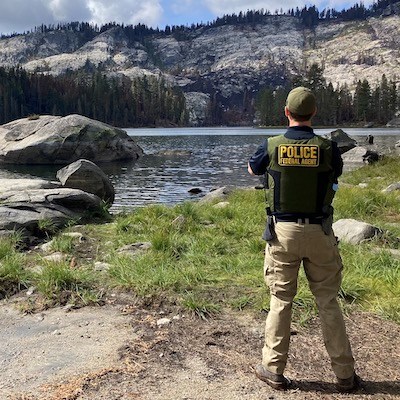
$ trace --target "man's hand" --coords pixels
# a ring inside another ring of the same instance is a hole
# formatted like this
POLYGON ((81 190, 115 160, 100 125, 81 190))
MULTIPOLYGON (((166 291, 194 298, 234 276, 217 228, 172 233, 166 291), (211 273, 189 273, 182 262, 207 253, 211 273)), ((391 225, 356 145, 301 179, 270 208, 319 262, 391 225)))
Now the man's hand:
POLYGON ((251 168, 250 163, 248 163, 248 171, 250 175, 255 175, 252 169, 251 168))

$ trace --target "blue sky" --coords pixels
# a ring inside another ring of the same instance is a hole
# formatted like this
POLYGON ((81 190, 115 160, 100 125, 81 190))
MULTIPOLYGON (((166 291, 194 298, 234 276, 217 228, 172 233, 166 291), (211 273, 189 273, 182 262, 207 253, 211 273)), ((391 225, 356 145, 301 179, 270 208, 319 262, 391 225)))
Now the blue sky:
MULTIPOLYGON (((301 7, 314 4, 321 10, 327 6, 341 10, 352 5, 357 1, 329 0, 317 0, 313 2, 306 2, 302 0, 270 0, 266 1, 258 0, 0 0, 0 33, 23 32, 41 24, 49 24, 61 22, 86 21, 100 25, 112 21, 120 23, 131 24, 143 23, 149 26, 163 28, 167 25, 176 25, 210 21, 224 14, 237 13, 251 9, 267 9, 272 12, 282 7, 285 11, 290 8, 301 7)), ((373 0, 367 0, 363 2, 367 6, 371 4, 373 0)))

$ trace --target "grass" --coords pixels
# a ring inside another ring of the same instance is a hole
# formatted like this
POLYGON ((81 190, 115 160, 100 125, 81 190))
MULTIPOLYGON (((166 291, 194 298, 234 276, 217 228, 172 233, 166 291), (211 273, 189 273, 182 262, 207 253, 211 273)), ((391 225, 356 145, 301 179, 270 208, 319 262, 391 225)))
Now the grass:
POLYGON ((72 269, 69 264, 65 262, 55 262, 45 261, 42 271, 33 278, 33 283, 36 284, 38 292, 42 294, 48 301, 48 305, 64 305, 68 303, 77 306, 81 306, 95 304, 100 300, 99 292, 93 289, 94 278, 92 271, 85 269, 72 269))
MULTIPOLYGON (((265 220, 264 195, 261 191, 239 190, 230 195, 228 207, 215 209, 212 204, 189 202, 172 207, 156 205, 141 208, 115 216, 112 222, 105 224, 87 225, 81 228, 83 234, 96 244, 96 250, 85 258, 78 252, 76 243, 69 237, 57 236, 53 243, 53 248, 79 260, 79 268, 73 268, 67 263, 44 263, 41 273, 34 273, 23 265, 32 265, 32 256, 18 253, 10 243, 3 245, 0 240, 0 279, 15 291, 34 284, 40 294, 51 304, 77 303, 83 305, 101 301, 102 292, 99 288, 127 290, 140 297, 166 297, 204 319, 226 308, 259 311, 269 309, 269 295, 263 280, 264 243, 261 238, 265 220), (130 256, 118 251, 123 246, 140 242, 152 243, 149 249, 130 256), (93 265, 94 261, 108 262, 111 266, 107 271, 94 276, 93 265)), ((346 174, 341 178, 340 189, 335 200, 335 218, 353 218, 374 224, 384 231, 381 237, 357 246, 341 243, 340 248, 345 267, 340 299, 346 311, 356 308, 373 312, 400 323, 400 260, 392 255, 389 249, 400 249, 400 199, 398 193, 382 193, 382 189, 397 181, 400 174, 400 159, 389 159, 346 174), (363 188, 357 185, 366 181, 369 187, 363 188)), ((304 323, 317 312, 305 275, 301 272, 299 278, 299 288, 294 303, 294 315, 297 322, 304 323)))
POLYGON ((13 237, 11 238, 4 238, 0 239, 0 299, 13 295, 22 289, 26 289, 29 284, 29 274, 24 267, 25 261, 25 256, 17 251, 16 249, 18 242, 18 237, 13 237))

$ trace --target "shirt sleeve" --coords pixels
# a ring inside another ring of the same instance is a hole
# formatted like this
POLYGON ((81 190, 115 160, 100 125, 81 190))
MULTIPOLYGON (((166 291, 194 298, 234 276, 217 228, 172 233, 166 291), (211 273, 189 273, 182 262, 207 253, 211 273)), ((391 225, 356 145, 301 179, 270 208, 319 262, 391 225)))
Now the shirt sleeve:
POLYGON ((332 144, 332 165, 334 172, 334 179, 337 184, 338 177, 342 175, 343 169, 343 161, 337 143, 333 141, 332 144))
POLYGON ((269 158, 267 149, 268 143, 266 139, 258 148, 254 155, 250 158, 249 163, 251 169, 255 175, 261 175, 265 174, 266 171, 269 163, 269 158))

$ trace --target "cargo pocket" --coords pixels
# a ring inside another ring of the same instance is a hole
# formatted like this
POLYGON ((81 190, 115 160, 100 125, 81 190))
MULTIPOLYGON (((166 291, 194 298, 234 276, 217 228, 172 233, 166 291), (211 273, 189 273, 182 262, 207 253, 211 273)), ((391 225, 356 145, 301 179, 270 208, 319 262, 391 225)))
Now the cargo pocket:
POLYGON ((269 288, 272 293, 274 282, 275 264, 273 256, 274 249, 274 245, 272 243, 268 242, 266 246, 264 265, 264 280, 266 284, 269 288))

